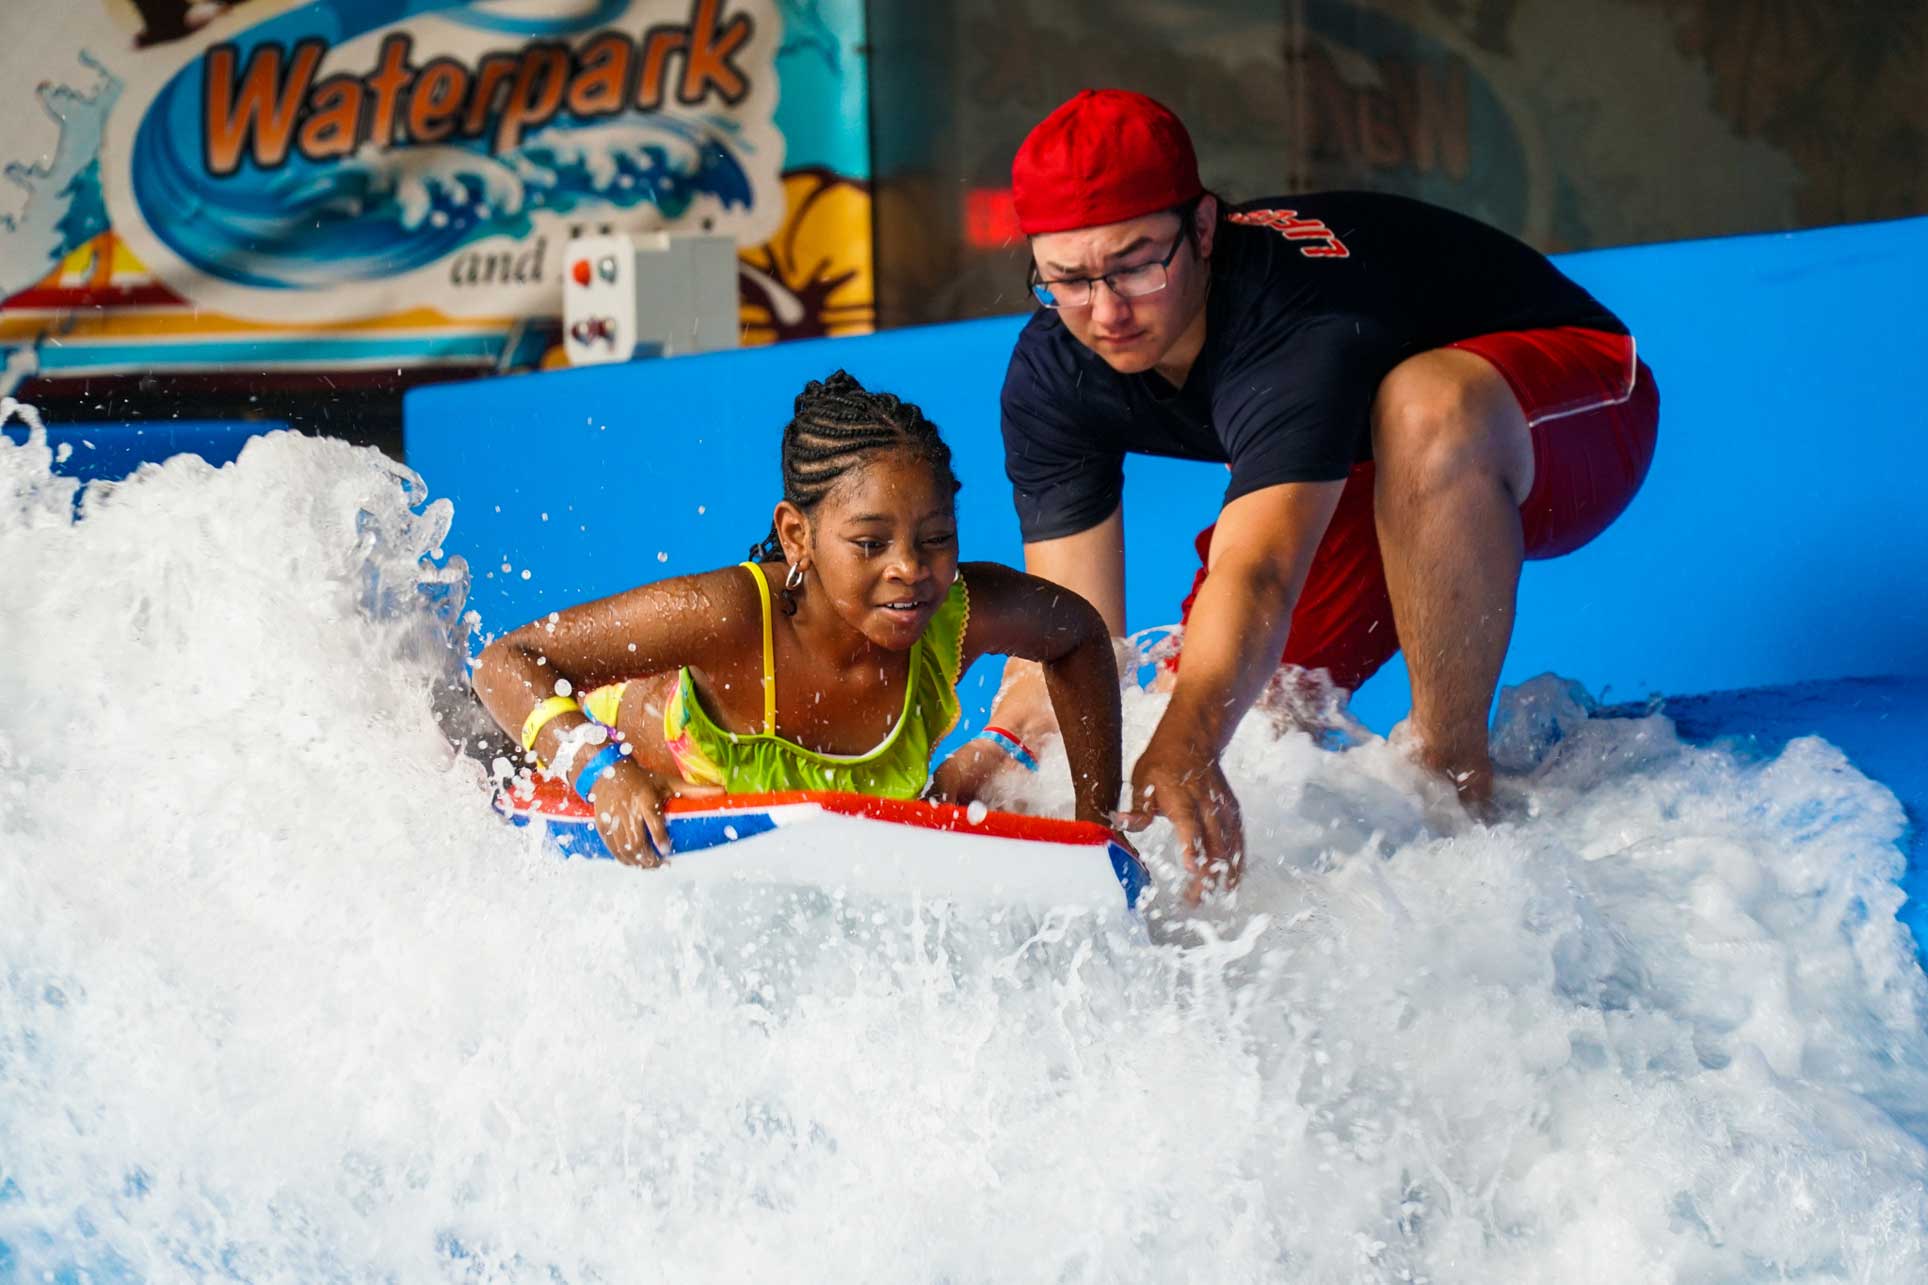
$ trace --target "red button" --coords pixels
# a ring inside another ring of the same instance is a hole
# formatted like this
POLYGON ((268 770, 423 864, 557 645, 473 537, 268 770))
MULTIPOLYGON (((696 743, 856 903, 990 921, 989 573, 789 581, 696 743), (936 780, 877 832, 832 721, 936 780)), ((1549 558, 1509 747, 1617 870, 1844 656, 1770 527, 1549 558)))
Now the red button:
POLYGON ((576 284, 587 287, 590 283, 592 272, 591 263, 586 259, 575 261, 571 270, 571 275, 576 284))

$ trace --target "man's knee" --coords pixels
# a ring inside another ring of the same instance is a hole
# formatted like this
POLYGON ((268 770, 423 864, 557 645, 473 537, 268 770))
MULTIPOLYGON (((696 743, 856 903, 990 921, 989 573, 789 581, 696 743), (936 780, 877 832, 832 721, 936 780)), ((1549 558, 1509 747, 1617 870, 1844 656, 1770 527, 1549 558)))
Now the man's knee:
POLYGON ((1449 489, 1471 475, 1496 475, 1519 503, 1531 488, 1533 462, 1530 430, 1509 386, 1493 366, 1474 354, 1450 349, 1422 353, 1401 363, 1382 380, 1371 409, 1374 455, 1384 477, 1416 496, 1449 489))

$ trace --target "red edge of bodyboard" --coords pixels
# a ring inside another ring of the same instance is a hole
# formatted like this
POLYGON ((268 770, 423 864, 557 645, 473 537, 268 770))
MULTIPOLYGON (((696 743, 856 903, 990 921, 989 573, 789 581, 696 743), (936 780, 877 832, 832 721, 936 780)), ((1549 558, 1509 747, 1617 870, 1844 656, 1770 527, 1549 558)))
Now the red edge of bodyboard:
MULTIPOLYGON (((929 801, 893 799, 846 792, 800 790, 726 795, 717 799, 671 799, 665 810, 672 815, 695 815, 755 811, 787 805, 812 804, 834 814, 858 816, 928 829, 1001 838, 1074 844, 1109 844, 1115 837, 1107 827, 1091 822, 989 811, 974 823, 966 807, 929 801)), ((559 781, 538 778, 533 798, 517 802, 517 810, 553 819, 588 823, 594 818, 590 806, 559 781)))

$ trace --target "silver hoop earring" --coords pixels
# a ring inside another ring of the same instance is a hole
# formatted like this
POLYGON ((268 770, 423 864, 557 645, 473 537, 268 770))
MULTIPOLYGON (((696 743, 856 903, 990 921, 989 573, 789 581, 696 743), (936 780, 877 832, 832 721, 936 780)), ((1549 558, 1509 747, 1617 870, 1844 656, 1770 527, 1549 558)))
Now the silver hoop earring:
POLYGON ((792 592, 804 586, 804 573, 800 563, 790 563, 783 587, 792 592))
POLYGON ((953 584, 961 582, 961 567, 954 569, 953 584))

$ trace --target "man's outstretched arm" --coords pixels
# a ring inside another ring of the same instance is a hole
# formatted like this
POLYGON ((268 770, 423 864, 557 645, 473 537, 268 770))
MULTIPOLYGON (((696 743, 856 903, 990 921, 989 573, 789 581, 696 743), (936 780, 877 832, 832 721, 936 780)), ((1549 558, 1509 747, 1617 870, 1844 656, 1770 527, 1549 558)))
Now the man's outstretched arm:
POLYGON ((1209 882, 1235 886, 1244 849, 1238 805, 1219 764, 1219 757, 1240 721, 1280 663, 1294 607, 1308 575, 1313 555, 1336 508, 1344 481, 1278 484, 1234 499, 1223 508, 1212 541, 1208 572, 1186 624, 1178 680, 1165 714, 1132 772, 1133 829, 1148 823, 1154 814, 1171 820, 1185 861, 1195 877, 1188 894, 1194 902, 1209 882))

